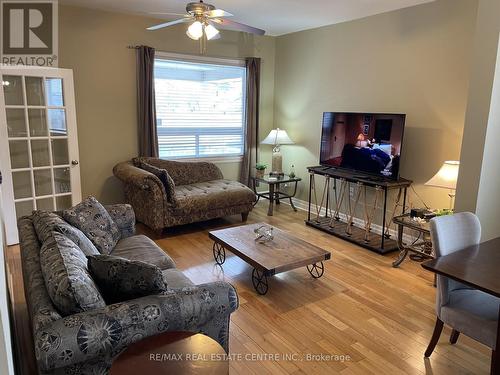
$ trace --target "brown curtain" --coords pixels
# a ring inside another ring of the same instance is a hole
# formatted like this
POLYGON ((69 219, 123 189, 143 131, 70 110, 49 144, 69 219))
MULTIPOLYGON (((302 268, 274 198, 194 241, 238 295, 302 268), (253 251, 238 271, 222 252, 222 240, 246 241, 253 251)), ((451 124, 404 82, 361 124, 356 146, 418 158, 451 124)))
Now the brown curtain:
POLYGON ((246 78, 247 82, 246 93, 246 125, 244 145, 244 151, 240 177, 240 181, 250 187, 250 178, 254 167, 257 162, 258 142, 259 116, 260 86, 260 81, 261 59, 259 58, 249 57, 251 58, 246 58, 246 78))
POLYGON ((139 156, 152 157, 158 157, 158 144, 156 124, 156 115, 154 85, 154 63, 155 49, 147 46, 139 46, 137 49, 137 83, 138 129, 139 151, 139 156))

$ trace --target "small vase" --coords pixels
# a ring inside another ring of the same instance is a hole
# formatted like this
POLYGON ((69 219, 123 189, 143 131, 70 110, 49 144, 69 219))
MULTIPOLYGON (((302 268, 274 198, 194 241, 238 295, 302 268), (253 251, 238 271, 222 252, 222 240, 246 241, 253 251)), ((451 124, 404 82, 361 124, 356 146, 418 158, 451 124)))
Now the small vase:
POLYGON ((255 177, 259 179, 262 179, 264 177, 265 171, 266 170, 258 170, 256 169, 255 177))

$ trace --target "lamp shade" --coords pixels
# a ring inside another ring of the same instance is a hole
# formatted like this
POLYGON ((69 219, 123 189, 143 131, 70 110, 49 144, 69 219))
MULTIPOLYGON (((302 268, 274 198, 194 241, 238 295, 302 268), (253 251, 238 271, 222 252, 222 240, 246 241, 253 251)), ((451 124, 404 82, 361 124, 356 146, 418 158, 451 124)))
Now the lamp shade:
POLYGON ((284 130, 277 128, 278 129, 273 129, 269 134, 261 143, 262 144, 275 145, 279 145, 294 144, 294 143, 289 137, 285 130, 284 130))
POLYGON ((445 161, 438 172, 428 181, 425 184, 425 185, 455 190, 456 188, 457 181, 459 169, 459 161, 445 161))
POLYGON ((211 24, 207 24, 204 28, 205 34, 207 38, 207 40, 211 40, 214 38, 216 38, 219 33, 219 30, 218 30, 213 26, 211 24))
POLYGON ((189 38, 193 39, 194 40, 199 40, 203 35, 203 25, 198 21, 194 21, 188 28, 186 32, 189 38))

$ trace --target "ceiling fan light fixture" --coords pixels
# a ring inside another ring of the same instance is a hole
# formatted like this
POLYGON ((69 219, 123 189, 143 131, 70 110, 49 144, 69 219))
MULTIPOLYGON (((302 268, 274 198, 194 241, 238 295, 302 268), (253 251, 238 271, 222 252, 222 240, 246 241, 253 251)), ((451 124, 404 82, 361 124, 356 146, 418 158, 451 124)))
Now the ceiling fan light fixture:
POLYGON ((207 24, 204 29, 207 40, 210 40, 217 36, 219 34, 219 30, 218 30, 213 26, 211 24, 207 24))
POLYGON ((162 23, 148 27, 147 30, 153 31, 162 29, 180 24, 188 23, 190 24, 186 32, 187 36, 192 39, 197 41, 204 37, 202 41, 219 39, 221 35, 219 31, 214 25, 223 29, 237 31, 259 35, 264 35, 266 31, 227 19, 229 17, 234 16, 230 13, 221 9, 216 9, 214 5, 205 3, 201 0, 196 1, 190 0, 186 7, 186 12, 182 18, 167 22, 162 23))
POLYGON ((199 21, 195 21, 189 26, 187 31, 186 33, 188 37, 194 40, 199 40, 203 35, 203 26, 201 22, 199 21))

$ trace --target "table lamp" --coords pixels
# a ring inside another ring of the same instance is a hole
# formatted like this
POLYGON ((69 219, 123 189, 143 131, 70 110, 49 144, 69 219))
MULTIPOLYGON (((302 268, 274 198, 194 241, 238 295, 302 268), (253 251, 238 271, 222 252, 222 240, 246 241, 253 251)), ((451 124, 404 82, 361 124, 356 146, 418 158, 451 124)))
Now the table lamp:
POLYGON ((449 189, 450 205, 450 209, 453 209, 453 198, 454 200, 459 168, 459 161, 445 161, 439 170, 430 180, 425 183, 426 186, 431 186, 449 189))
POLYGON ((273 145, 272 164, 272 170, 270 174, 276 176, 280 176, 284 175, 282 168, 282 156, 280 150, 280 145, 293 144, 295 143, 290 139, 285 130, 284 130, 277 128, 270 131, 269 135, 260 143, 263 144, 273 145))

